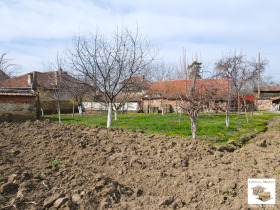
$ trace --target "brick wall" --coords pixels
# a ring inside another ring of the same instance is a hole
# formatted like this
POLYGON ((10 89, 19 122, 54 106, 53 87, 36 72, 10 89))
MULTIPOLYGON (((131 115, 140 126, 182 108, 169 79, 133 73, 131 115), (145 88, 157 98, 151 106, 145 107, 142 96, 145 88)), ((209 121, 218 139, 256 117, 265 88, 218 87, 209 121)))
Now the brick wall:
POLYGON ((15 121, 36 120, 37 118, 37 96, 34 95, 32 96, 12 95, 0 95, 0 121, 10 121, 8 122, 15 121))

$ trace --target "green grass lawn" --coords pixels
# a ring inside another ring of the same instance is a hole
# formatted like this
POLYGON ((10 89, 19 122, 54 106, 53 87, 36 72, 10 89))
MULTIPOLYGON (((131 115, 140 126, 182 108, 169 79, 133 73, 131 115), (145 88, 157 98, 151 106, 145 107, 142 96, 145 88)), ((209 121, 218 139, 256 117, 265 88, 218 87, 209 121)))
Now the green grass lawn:
MULTIPOLYGON (((205 142, 216 143, 225 143, 229 140, 241 140, 244 135, 249 134, 254 134, 265 130, 269 119, 279 115, 280 114, 266 113, 264 111, 263 115, 253 115, 252 119, 249 118, 249 123, 246 122, 246 115, 241 115, 237 118, 237 114, 231 114, 230 119, 230 127, 227 129, 225 122, 225 114, 221 113, 217 114, 212 114, 210 118, 207 114, 200 114, 199 118, 197 135, 199 139, 205 142)), ((179 114, 166 114, 163 116, 160 114, 118 114, 118 121, 114 121, 114 117, 112 114, 112 127, 119 127, 137 130, 142 130, 146 133, 150 133, 165 134, 175 136, 179 136, 191 138, 191 125, 189 117, 182 114, 181 123, 179 125, 179 114)), ((106 126, 107 118, 107 114, 97 114, 80 116, 76 114, 74 121, 71 115, 62 114, 62 123, 70 123, 77 124, 106 126)), ((42 118, 57 122, 58 120, 56 115, 48 116, 42 118)))

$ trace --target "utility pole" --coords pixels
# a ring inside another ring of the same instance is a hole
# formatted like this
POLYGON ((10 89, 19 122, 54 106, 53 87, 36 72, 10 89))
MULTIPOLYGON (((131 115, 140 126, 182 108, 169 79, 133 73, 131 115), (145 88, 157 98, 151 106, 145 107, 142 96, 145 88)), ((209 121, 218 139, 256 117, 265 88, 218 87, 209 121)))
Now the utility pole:
POLYGON ((258 98, 260 98, 260 51, 258 54, 258 98))

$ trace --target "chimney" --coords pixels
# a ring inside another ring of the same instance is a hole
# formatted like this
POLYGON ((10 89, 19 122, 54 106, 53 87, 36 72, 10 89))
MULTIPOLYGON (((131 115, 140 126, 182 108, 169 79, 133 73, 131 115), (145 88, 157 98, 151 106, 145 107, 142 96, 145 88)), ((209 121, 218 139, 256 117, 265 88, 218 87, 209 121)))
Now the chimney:
POLYGON ((33 82, 33 73, 29 73, 28 76, 28 85, 31 85, 33 82))

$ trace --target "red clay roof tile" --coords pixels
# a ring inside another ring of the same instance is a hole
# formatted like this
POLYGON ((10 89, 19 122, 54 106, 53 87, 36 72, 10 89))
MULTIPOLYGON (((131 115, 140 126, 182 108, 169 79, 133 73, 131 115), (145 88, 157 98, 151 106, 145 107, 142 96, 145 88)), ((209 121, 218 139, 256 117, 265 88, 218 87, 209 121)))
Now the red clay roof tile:
MULTIPOLYGON (((31 88, 31 84, 28 84, 28 75, 31 74, 33 78, 32 88, 37 89, 37 88, 44 89, 54 89, 57 84, 57 76, 58 72, 57 71, 43 72, 35 72, 37 71, 33 72, 6 80, 1 83, 1 87, 10 88, 31 88)), ((66 84, 66 82, 73 81, 79 81, 69 75, 65 72, 62 72, 62 83, 66 84)))
MULTIPOLYGON (((193 80, 172 80, 168 81, 158 81, 153 84, 149 90, 148 94, 156 95, 157 94, 161 94, 166 98, 175 98, 179 96, 180 95, 185 95, 187 91, 186 92, 186 87, 187 89, 193 85, 193 80)), ((200 89, 204 92, 207 89, 211 89, 213 94, 214 91, 215 93, 215 98, 222 98, 226 97, 228 93, 230 88, 230 83, 229 85, 230 80, 226 79, 197 79, 195 84, 196 88, 196 89, 200 89)))

